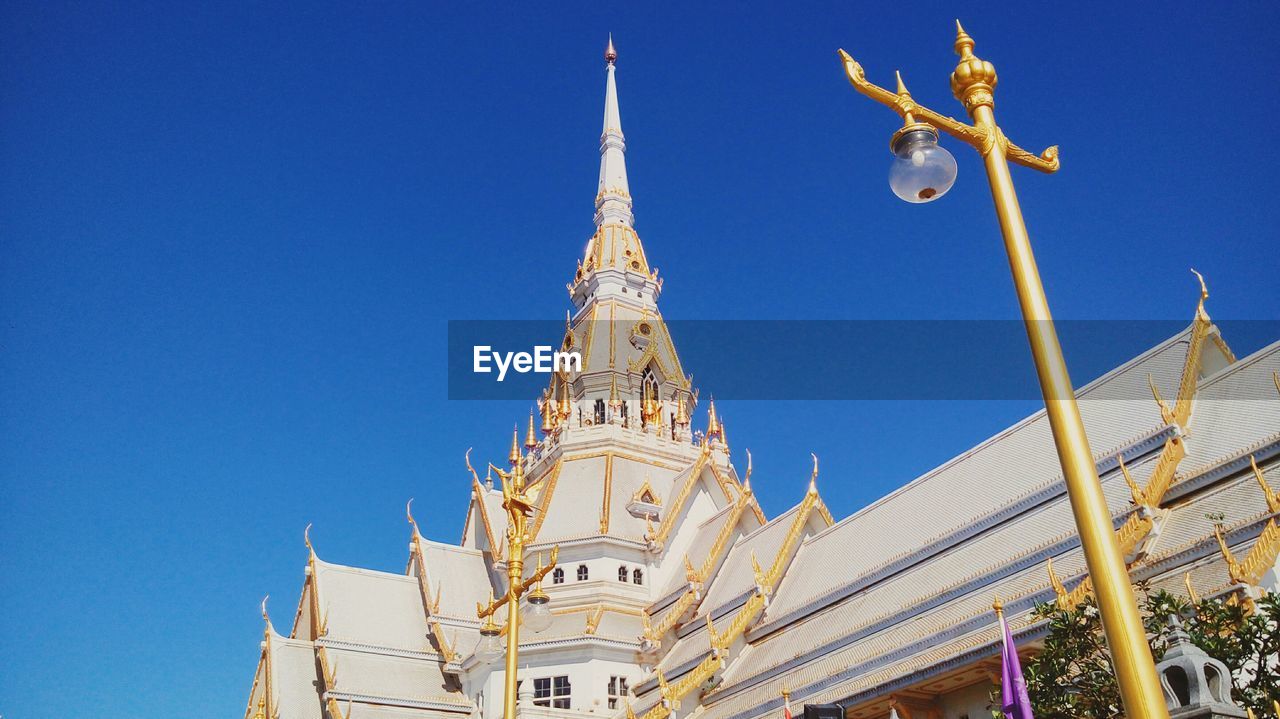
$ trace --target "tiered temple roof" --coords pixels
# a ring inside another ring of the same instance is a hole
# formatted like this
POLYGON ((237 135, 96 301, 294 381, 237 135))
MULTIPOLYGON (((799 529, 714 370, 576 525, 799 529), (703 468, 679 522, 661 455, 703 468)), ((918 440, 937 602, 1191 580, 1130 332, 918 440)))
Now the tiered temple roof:
MULTIPOLYGON (((554 378, 539 403, 541 432, 524 460, 534 512, 529 539, 532 554, 559 546, 561 577, 548 589, 558 606, 550 630, 522 638, 521 656, 533 662, 535 676, 572 675, 575 684, 568 709, 525 706, 522 711, 554 717, 601 715, 653 718, 753 719, 779 713, 785 690, 795 703, 839 701, 849 717, 887 716, 892 705, 902 717, 964 714, 960 697, 984 697, 999 642, 990 602, 998 594, 1019 642, 1031 649, 1044 630, 1029 615, 1036 602, 1074 603, 1091 591, 1045 414, 1038 412, 837 523, 818 494, 818 462, 797 505, 769 520, 730 461, 723 421, 710 404, 705 432, 694 432, 689 418, 698 399, 655 303, 661 287, 634 228, 611 42, 594 234, 569 288, 576 312, 568 321, 564 345, 583 351, 584 367, 576 376, 554 378), (632 691, 603 705, 604 678, 627 677, 632 691)), ((1206 312, 1204 291, 1189 327, 1077 391, 1104 490, 1134 579, 1205 596, 1229 592, 1245 596, 1274 580, 1280 533, 1274 524, 1280 501, 1266 487, 1280 487, 1280 341, 1237 361, 1206 312)), ((483 699, 496 671, 474 655, 480 639, 476 605, 505 590, 503 496, 472 469, 465 530, 458 546, 426 539, 409 513, 409 551, 403 575, 338 565, 319 560, 307 535, 306 578, 288 637, 267 622, 246 716, 315 719, 497 717, 501 700, 483 699)))

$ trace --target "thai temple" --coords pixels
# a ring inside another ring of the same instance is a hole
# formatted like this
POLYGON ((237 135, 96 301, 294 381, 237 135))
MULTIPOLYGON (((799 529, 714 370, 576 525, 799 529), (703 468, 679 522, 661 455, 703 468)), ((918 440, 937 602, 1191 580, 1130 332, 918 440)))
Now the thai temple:
MULTIPOLYGON (((581 371, 552 375, 537 417, 514 438, 511 460, 521 466, 533 508, 526 535, 526 575, 555 552, 557 562, 542 582, 553 616, 544 632, 521 629, 519 713, 535 719, 752 719, 783 716, 783 704, 837 703, 852 718, 973 719, 990 716, 990 691, 999 677, 1000 631, 991 606, 998 595, 1020 650, 1032 655, 1047 629, 1030 615, 1037 602, 1077 603, 1091 590, 1046 417, 1037 412, 847 517, 834 518, 821 497, 824 483, 854 479, 821 477, 816 457, 810 477, 756 477, 731 462, 726 424, 711 401, 700 402, 658 308, 663 285, 635 229, 616 79, 616 52, 609 43, 595 228, 568 286, 573 310, 561 344, 582 354, 581 371), (775 482, 797 487, 792 507, 772 518, 762 510, 752 486, 775 482)), ((1276 590, 1280 527, 1280 342, 1238 358, 1210 319, 1203 282, 1198 297, 1188 292, 1187 328, 1078 389, 1079 402, 1130 576, 1184 595, 1250 597, 1276 590)), ((483 460, 473 457, 464 533, 457 544, 421 535, 410 510, 404 571, 385 571, 326 563, 308 541, 304 580, 294 616, 281 624, 267 618, 245 719, 502 719, 504 662, 484 656, 478 607, 507 592, 507 513, 483 460)))

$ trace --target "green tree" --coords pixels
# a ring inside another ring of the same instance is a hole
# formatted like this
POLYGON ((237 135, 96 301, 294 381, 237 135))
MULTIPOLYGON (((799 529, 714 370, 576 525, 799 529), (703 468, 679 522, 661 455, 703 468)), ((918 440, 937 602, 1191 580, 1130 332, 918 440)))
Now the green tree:
MULTIPOLYGON (((1280 701, 1280 678, 1275 667, 1280 658, 1280 599, 1274 594, 1263 595, 1250 615, 1242 605, 1214 598, 1193 603, 1163 590, 1152 592, 1145 583, 1137 584, 1140 608, 1154 658, 1160 662, 1168 646, 1169 616, 1179 616, 1188 635, 1197 646, 1226 665, 1233 678, 1233 699, 1242 706, 1252 708, 1259 716, 1271 714, 1273 701, 1280 701)), ((1102 630, 1099 612, 1092 596, 1077 607, 1064 610, 1049 602, 1036 607, 1034 617, 1047 623, 1049 631, 1042 650, 1024 664, 1024 671, 1033 710, 1037 719, 1120 719, 1124 712, 1102 630)), ((993 693, 993 715, 999 719, 998 692, 993 693)))

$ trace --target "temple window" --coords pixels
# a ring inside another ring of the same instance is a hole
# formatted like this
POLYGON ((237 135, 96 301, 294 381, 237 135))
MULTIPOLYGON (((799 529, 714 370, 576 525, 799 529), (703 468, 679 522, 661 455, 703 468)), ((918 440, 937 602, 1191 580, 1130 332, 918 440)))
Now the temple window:
POLYGON ((565 580, 564 570, 558 567, 553 570, 552 575, 552 580, 553 584, 563 584, 565 580))
POLYGON ((618 581, 624 583, 628 581, 628 571, 625 565, 618 568, 618 581))
POLYGON ((636 568, 633 572, 632 577, 633 583, 637 585, 643 585, 643 573, 640 568, 636 568))
POLYGON ((615 676, 611 676, 609 680, 607 693, 608 701, 607 705, 609 709, 617 709, 620 702, 628 694, 628 683, 626 677, 615 676))
POLYGON ((583 581, 587 580, 589 576, 588 569, 587 565, 582 564, 577 567, 577 581, 583 581))
POLYGON ((567 676, 534 678, 534 705, 538 706, 565 709, 570 709, 570 683, 567 676))

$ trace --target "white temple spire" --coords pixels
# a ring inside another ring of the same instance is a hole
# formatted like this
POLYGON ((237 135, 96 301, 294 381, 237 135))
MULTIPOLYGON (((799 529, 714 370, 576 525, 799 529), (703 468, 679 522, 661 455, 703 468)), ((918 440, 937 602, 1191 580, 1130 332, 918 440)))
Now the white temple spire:
POLYGON ((617 54, 610 35, 605 55, 607 79, 604 115, 600 146, 601 160, 595 220, 597 226, 605 224, 622 224, 630 227, 633 223, 631 204, 625 161, 625 145, 620 116, 615 75, 617 54))

